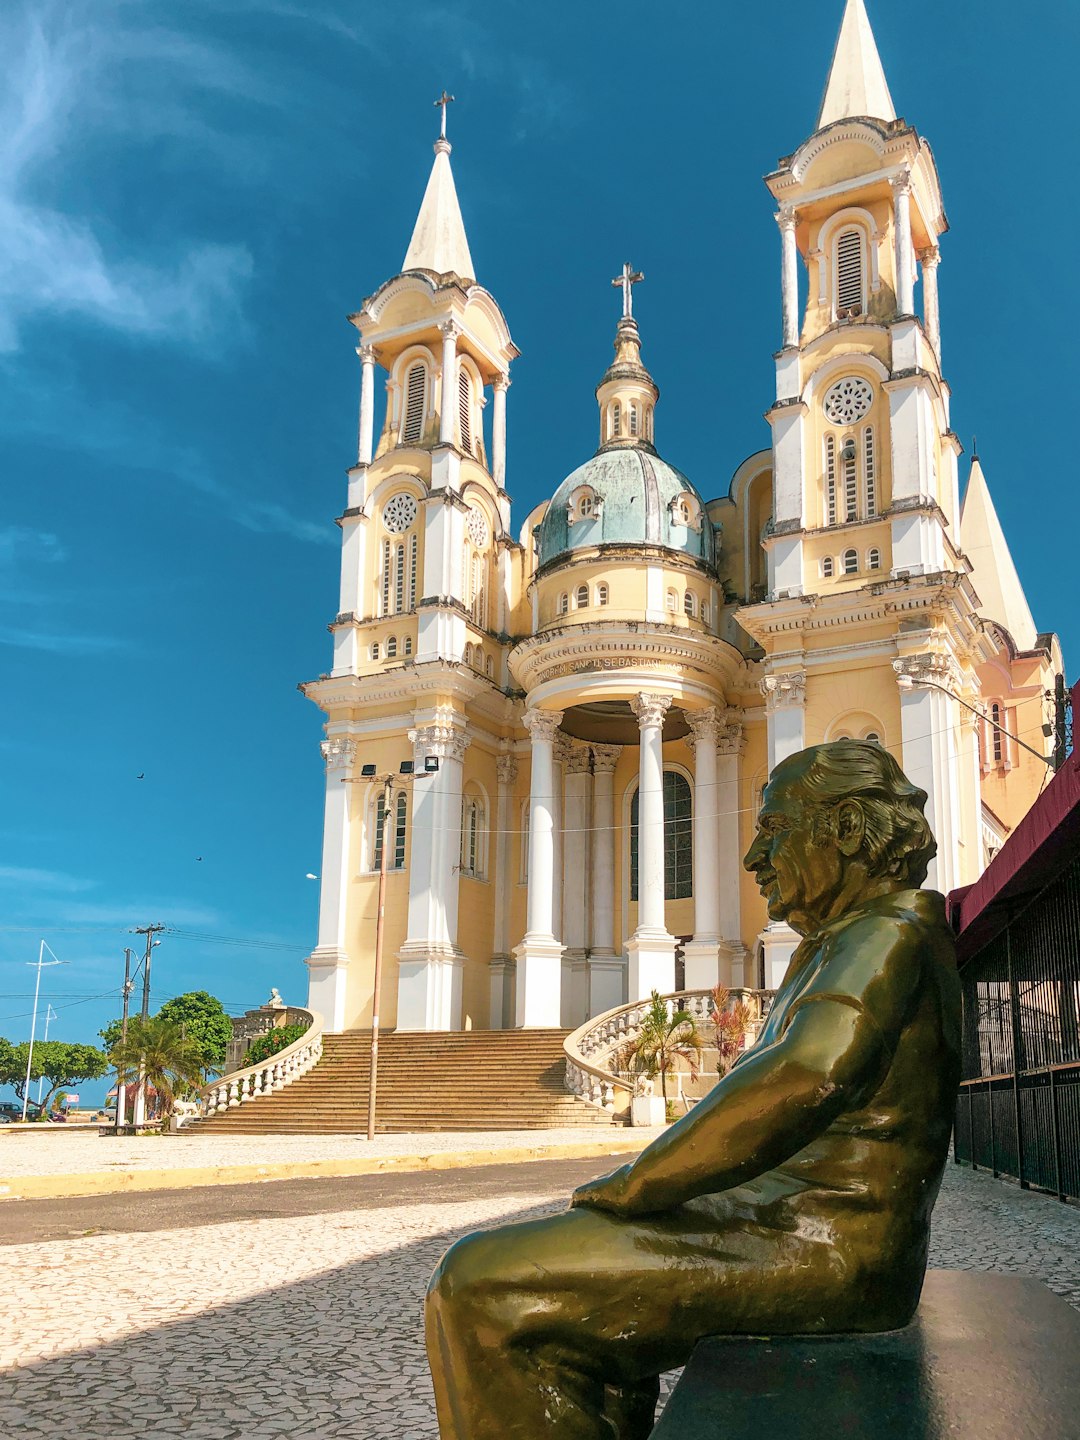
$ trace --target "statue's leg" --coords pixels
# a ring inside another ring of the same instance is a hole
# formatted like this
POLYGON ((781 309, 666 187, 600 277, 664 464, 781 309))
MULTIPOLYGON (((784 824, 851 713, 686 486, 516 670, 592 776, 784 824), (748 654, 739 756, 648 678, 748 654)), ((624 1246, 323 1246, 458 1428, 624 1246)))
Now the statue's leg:
POLYGON ((804 1243, 743 1221, 684 1209, 669 1215, 631 1220, 584 1208, 467 1237, 449 1250, 432 1278, 427 1305, 428 1345, 442 1440, 639 1440, 648 1433, 657 1375, 684 1362, 701 1335, 750 1328, 779 1315, 785 1285, 799 1289, 799 1275, 808 1266, 804 1243))

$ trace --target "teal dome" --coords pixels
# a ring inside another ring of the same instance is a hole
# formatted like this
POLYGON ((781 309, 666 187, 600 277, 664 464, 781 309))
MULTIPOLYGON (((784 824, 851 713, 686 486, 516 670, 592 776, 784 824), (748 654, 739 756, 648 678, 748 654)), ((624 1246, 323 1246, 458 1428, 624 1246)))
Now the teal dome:
POLYGON ((716 547, 714 531, 700 494, 685 475, 659 457, 650 444, 606 446, 564 480, 555 493, 538 529, 538 561, 542 567, 569 556, 575 549, 611 545, 644 544, 660 546, 685 554, 715 569, 716 547))

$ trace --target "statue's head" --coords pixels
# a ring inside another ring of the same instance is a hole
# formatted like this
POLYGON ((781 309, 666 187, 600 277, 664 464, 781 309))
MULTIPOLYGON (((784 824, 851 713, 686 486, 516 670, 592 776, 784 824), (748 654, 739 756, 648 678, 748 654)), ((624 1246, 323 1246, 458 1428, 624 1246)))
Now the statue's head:
POLYGON ((874 742, 843 740, 806 748, 777 765, 763 793, 755 839, 742 862, 755 875, 767 902, 769 919, 787 921, 798 933, 809 934, 864 897, 921 886, 937 847, 924 815, 927 794, 909 782, 890 753, 874 742))

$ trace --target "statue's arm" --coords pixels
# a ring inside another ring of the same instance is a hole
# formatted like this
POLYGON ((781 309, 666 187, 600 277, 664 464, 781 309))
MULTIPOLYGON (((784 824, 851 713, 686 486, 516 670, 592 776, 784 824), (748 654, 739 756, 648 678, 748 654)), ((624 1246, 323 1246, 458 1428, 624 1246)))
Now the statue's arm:
POLYGON ((628 1214, 661 1212, 702 1194, 719 1192, 758 1176, 785 1162, 824 1132, 837 1116, 864 1104, 884 1078, 920 966, 909 934, 898 939, 891 925, 892 947, 880 948, 885 935, 850 934, 843 952, 828 967, 829 989, 812 990, 796 1004, 782 1037, 759 1051, 751 1052, 691 1113, 645 1149, 634 1163, 578 1192, 573 1202, 628 1214))

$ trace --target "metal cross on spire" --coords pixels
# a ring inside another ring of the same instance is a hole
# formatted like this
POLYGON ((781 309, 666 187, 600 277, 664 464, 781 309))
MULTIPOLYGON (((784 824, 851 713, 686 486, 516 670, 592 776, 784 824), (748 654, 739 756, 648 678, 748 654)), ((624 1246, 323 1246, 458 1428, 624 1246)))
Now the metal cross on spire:
POLYGON ((440 138, 446 139, 446 113, 447 105, 454 102, 455 97, 451 95, 444 89, 440 97, 437 98, 433 105, 441 108, 442 112, 441 117, 441 123, 440 138))
POLYGON ((632 286, 644 280, 644 272, 634 272, 632 267, 628 261, 623 267, 621 275, 611 281, 612 287, 621 287, 623 292, 623 318, 632 318, 632 286))

